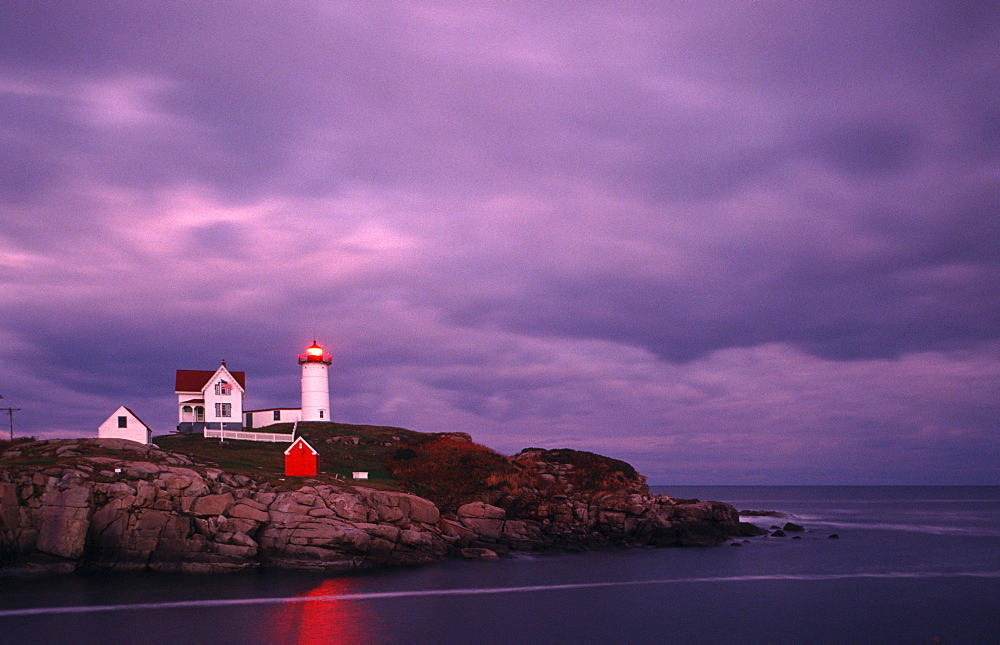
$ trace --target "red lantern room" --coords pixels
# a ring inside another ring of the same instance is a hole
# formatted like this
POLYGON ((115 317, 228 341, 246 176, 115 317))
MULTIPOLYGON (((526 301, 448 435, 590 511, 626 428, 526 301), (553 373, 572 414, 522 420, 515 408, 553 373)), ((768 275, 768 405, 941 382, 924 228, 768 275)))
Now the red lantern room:
POLYGON ((304 354, 298 355, 299 364, 308 363, 323 363, 327 365, 332 364, 332 355, 325 353, 325 351, 315 340, 314 343, 306 349, 304 354))

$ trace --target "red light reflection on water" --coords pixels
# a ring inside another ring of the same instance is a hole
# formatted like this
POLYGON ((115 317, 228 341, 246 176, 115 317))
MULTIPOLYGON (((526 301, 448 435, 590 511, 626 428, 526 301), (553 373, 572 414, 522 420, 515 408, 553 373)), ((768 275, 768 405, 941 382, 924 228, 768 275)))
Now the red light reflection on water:
MULTIPOLYGON (((266 622, 268 631, 267 642, 278 644, 316 645, 338 643, 370 643, 378 640, 373 630, 374 624, 370 614, 364 610, 362 603, 342 600, 318 599, 314 601, 297 601, 279 605, 266 622)), ((353 585, 349 579, 329 579, 307 592, 300 594, 299 598, 320 597, 349 593, 353 585)))

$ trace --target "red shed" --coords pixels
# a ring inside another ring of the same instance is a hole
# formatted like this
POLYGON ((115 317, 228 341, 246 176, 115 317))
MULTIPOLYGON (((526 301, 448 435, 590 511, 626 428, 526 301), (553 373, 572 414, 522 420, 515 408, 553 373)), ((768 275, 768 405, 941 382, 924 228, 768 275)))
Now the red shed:
POLYGON ((284 451, 285 459, 285 475, 302 477, 315 476, 318 474, 319 466, 319 454, 304 438, 299 437, 284 451))

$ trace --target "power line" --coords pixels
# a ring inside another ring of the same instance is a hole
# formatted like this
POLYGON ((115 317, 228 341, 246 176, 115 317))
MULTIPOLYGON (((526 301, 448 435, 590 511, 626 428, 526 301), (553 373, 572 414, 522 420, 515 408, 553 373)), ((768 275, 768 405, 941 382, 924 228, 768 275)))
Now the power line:
MULTIPOLYGON (((7 407, 5 408, 0 408, 0 411, 7 411, 9 416, 10 430, 10 439, 12 442, 14 438, 13 427, 13 412, 22 410, 19 408, 7 407)), ((0 399, 4 398, 0 394, 0 399)))

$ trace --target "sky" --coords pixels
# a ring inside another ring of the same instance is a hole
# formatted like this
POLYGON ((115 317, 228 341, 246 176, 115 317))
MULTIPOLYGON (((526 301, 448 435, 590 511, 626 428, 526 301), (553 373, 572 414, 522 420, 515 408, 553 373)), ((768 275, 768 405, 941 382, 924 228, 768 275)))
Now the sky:
POLYGON ((315 337, 333 353, 330 383, 332 419, 430 432, 461 431, 507 455, 529 446, 588 450, 630 461, 655 484, 1000 484, 1000 3, 960 0, 887 2, 465 2, 461 1, 331 2, 4 0, 0 13, 0 407, 14 407, 15 436, 87 437, 122 404, 162 435, 177 424, 174 370, 228 368, 247 372, 246 409, 299 406, 299 354, 315 337))

